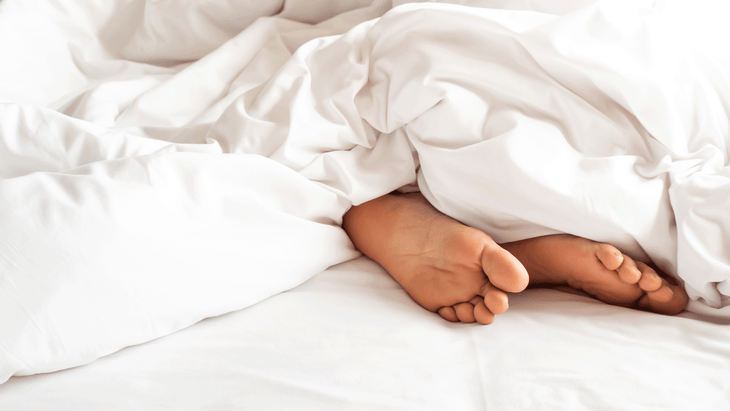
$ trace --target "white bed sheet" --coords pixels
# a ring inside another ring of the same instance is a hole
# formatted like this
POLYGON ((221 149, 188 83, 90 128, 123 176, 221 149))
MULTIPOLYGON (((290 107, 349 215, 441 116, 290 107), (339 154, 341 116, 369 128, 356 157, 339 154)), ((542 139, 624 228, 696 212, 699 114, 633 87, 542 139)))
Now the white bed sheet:
POLYGON ((138 346, 130 347, 85 366, 49 374, 12 378, 0 387, 0 410, 9 411, 104 409, 108 410, 151 409, 344 410, 633 410, 730 410, 730 326, 690 318, 662 316, 608 305, 586 298, 551 290, 531 290, 511 298, 511 309, 489 326, 451 324, 417 306, 398 285, 375 263, 363 257, 326 270, 296 289, 275 296, 249 308, 207 320, 169 336, 138 346))

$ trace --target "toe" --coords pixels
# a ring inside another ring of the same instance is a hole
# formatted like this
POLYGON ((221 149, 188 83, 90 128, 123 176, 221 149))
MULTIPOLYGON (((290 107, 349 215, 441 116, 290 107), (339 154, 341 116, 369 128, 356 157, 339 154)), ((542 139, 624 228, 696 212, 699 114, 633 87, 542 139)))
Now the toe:
POLYGON ((483 299, 479 298, 481 301, 476 302, 474 305, 474 315, 477 322, 481 324, 486 325, 490 324, 495 320, 495 316, 487 307, 483 299))
MULTIPOLYGON (((647 292, 652 292, 660 290, 665 283, 661 278, 655 271, 645 264, 638 261, 636 264, 641 273, 641 278, 638 283, 641 289, 647 292)), ((666 291, 670 291, 667 283, 666 291)))
POLYGON ((621 266, 624 261, 624 255, 616 248, 611 245, 607 244, 599 243, 594 243, 596 248, 595 254, 605 267, 610 270, 617 270, 621 266))
POLYGON ((453 307, 449 306, 445 306, 447 307, 443 307, 438 310, 438 314, 443 318, 451 322, 459 322, 456 312, 453 307))
POLYGON ((483 250, 481 259, 482 269, 491 283, 498 288, 507 292, 521 292, 526 288, 529 282, 529 277, 527 271, 519 260, 509 252, 498 245, 490 238, 488 238, 483 250))
POLYGON ((623 260, 621 264, 616 271, 618 272, 620 278, 624 283, 631 284, 635 284, 640 281, 642 277, 642 273, 638 267, 636 262, 628 256, 623 256, 623 260))
POLYGON ((459 321, 466 323, 471 323, 475 322, 474 310, 474 306, 469 303, 461 303, 454 306, 455 311, 459 321))
POLYGON ((507 294, 489 283, 482 289, 483 303, 492 314, 497 315, 504 313, 509 307, 507 294))
POLYGON ((669 302, 673 299, 674 295, 672 289, 668 286, 663 286, 655 291, 651 291, 646 293, 649 298, 654 301, 664 303, 669 302))
POLYGON ((674 315, 678 314, 684 310, 689 300, 689 298, 686 292, 682 287, 670 285, 668 287, 671 292, 671 299, 668 301, 659 301, 652 298, 651 293, 648 293, 638 301, 637 307, 643 310, 666 315, 674 315))
POLYGON ((658 274, 654 273, 658 279, 659 277, 660 285, 656 290, 652 291, 647 291, 646 293, 650 299, 660 303, 664 303, 671 302, 675 297, 674 292, 675 288, 680 288, 669 284, 666 280, 661 278, 658 274))

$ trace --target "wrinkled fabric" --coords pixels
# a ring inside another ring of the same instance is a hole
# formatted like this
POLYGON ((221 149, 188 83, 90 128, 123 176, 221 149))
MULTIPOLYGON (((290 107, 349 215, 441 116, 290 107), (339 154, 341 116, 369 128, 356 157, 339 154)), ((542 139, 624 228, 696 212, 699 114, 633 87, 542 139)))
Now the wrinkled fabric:
POLYGON ((81 365, 122 348, 166 335, 205 318, 240 309, 295 286, 330 266, 358 256, 339 225, 346 209, 414 182, 438 209, 505 242, 561 231, 614 244, 637 259, 650 259, 686 285, 694 311, 729 317, 730 296, 730 170, 730 53, 724 44, 730 33, 724 19, 730 9, 724 1, 648 1, 566 2, 482 1, 406 4, 381 0, 348 2, 206 2, 56 2, 2 0, 0 12, 0 156, 0 379, 81 365))

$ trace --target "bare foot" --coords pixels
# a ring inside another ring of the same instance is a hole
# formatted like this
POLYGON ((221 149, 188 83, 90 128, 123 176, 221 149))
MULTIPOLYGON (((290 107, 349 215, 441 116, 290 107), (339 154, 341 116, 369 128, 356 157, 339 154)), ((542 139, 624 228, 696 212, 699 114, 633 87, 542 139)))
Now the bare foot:
POLYGON ((491 323, 496 315, 503 313, 508 307, 508 298, 506 292, 519 292, 525 289, 529 281, 526 270, 514 256, 495 243, 489 236, 479 230, 468 227, 439 212, 419 194, 388 195, 352 208, 345 216, 343 226, 357 248, 383 266, 395 280, 399 282, 414 300, 429 311, 436 312, 449 321, 491 323))
POLYGON ((521 292, 528 284, 532 286, 566 286, 608 303, 669 315, 680 313, 689 301, 686 291, 641 262, 636 262, 612 246, 569 235, 546 236, 498 245, 485 233, 466 226, 439 212, 417 193, 408 195, 388 195, 353 208, 345 215, 343 226, 357 248, 383 266, 404 288, 418 304, 450 321, 490 323, 508 308, 508 292, 521 292))
POLYGON ((644 263, 637 262, 610 245, 568 235, 551 235, 501 245, 516 257, 526 268, 530 276, 530 286, 549 285, 566 285, 610 304, 630 307, 662 314, 674 315, 682 311, 687 305, 688 295, 682 287, 669 283, 666 277, 661 275, 644 263))

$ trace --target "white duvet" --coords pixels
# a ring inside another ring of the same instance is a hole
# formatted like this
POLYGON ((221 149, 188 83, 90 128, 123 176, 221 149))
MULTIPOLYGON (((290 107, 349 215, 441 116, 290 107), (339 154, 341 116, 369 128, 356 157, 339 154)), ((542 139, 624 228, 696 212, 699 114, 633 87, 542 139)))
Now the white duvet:
POLYGON ((145 1, 138 0, 88 1, 1 0, 0 5, 0 259, 0 379, 82 365, 124 347, 150 341, 206 318, 241 309, 299 284, 328 267, 358 255, 338 225, 347 208, 416 182, 432 204, 503 242, 562 231, 614 244, 639 259, 649 258, 684 283, 693 300, 690 310, 730 318, 730 63, 728 5, 725 1, 629 1, 591 2, 472 1, 465 5, 374 1, 145 1))

